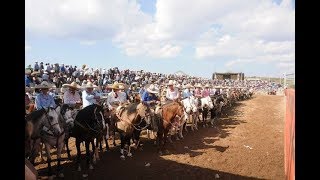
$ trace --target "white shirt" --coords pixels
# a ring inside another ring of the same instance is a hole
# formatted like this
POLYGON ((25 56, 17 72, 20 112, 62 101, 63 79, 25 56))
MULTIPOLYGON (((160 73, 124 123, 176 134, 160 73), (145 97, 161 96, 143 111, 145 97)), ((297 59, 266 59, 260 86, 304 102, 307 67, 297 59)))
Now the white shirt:
POLYGON ((180 97, 180 94, 177 88, 175 88, 173 92, 168 88, 166 92, 166 98, 170 100, 174 100, 180 97))
POLYGON ((83 108, 85 108, 85 107, 93 104, 97 104, 96 98, 95 100, 94 97, 95 95, 93 93, 89 94, 88 93, 85 89, 82 93, 83 108))
POLYGON ((64 94, 63 98, 64 104, 76 104, 76 102, 80 102, 81 100, 81 98, 79 92, 76 91, 75 94, 72 94, 68 89, 64 94))
POLYGON ((110 110, 112 108, 112 104, 115 103, 123 103, 127 102, 126 93, 124 92, 118 92, 118 96, 116 99, 116 93, 113 91, 109 93, 107 99, 107 104, 110 110))

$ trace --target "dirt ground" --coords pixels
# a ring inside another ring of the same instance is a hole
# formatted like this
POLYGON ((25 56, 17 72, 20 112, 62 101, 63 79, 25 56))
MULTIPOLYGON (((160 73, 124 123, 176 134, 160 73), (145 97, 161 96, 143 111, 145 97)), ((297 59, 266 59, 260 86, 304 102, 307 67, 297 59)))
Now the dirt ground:
MULTIPOLYGON (((120 160, 119 148, 114 146, 109 142, 111 148, 111 152, 104 152, 100 153, 101 160, 94 165, 95 169, 89 171, 89 176, 85 179, 94 180, 102 180, 129 179, 133 180, 148 179, 172 179, 176 180, 195 179, 199 180, 220 178, 221 179, 284 179, 284 141, 283 137, 285 108, 285 101, 284 96, 260 95, 255 95, 252 99, 238 102, 235 106, 225 111, 222 117, 216 121, 214 127, 200 127, 198 131, 192 132, 184 133, 185 138, 168 145, 170 154, 159 156, 154 145, 152 140, 148 139, 143 135, 141 139, 143 144, 143 150, 134 150, 132 158, 128 158, 124 161, 120 160), (145 166, 148 162, 151 166, 145 166)), ((74 161, 68 161, 64 152, 63 157, 63 163, 65 179, 82 179, 82 172, 77 172, 74 161)), ((45 162, 36 166, 42 179, 46 179, 45 175, 47 171, 45 162)), ((72 139, 70 144, 72 150, 71 153, 75 158, 76 150, 72 139)), ((55 161, 52 168, 55 170, 55 161)), ((54 154, 53 159, 57 158, 54 154)))

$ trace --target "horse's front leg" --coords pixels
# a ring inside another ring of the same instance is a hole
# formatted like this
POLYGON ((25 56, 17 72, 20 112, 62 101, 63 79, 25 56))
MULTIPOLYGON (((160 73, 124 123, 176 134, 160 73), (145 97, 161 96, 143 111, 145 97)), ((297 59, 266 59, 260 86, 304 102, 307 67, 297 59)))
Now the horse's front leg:
POLYGON ((164 141, 162 145, 162 150, 165 151, 166 154, 170 153, 169 152, 166 148, 165 150, 165 146, 167 142, 167 138, 166 138, 169 132, 169 128, 168 131, 166 128, 164 131, 164 138, 165 136, 164 141))
POLYGON ((81 156, 80 145, 81 141, 77 138, 76 137, 76 142, 77 156, 76 162, 77 164, 77 171, 79 171, 80 173, 81 169, 81 156))
POLYGON ((89 141, 85 141, 86 153, 86 158, 87 168, 88 166, 90 170, 94 169, 91 163, 92 158, 94 155, 94 154, 96 147, 95 149, 94 139, 93 139, 89 141), (91 154, 90 147, 90 143, 92 144, 92 148, 93 152, 91 154))
POLYGON ((158 152, 161 156, 162 154, 162 148, 161 150, 163 138, 163 131, 162 130, 158 130, 157 133, 157 138, 156 139, 158 152))
POLYGON ((124 152, 125 142, 126 144, 125 137, 126 136, 121 133, 120 134, 120 139, 121 143, 120 148, 120 158, 123 160, 125 160, 124 152))
POLYGON ((70 150, 68 144, 69 138, 70 137, 66 138, 65 138, 64 142, 65 140, 65 144, 67 151, 68 159, 71 160, 70 150))
POLYGON ((52 173, 51 162, 51 155, 50 151, 51 147, 50 144, 46 143, 44 143, 45 145, 46 153, 47 157, 48 171, 48 175, 49 179, 53 179, 52 173))
POLYGON ((59 178, 63 178, 64 176, 63 172, 62 174, 61 159, 61 153, 64 146, 64 136, 59 138, 61 138, 61 139, 57 146, 57 162, 58 160, 57 167, 57 174, 59 178))

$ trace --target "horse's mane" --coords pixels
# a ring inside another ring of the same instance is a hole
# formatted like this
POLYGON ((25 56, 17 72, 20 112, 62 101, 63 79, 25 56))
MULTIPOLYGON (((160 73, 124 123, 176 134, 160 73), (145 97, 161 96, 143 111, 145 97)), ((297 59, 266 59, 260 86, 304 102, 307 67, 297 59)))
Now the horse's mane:
POLYGON ((129 115, 135 113, 137 111, 137 107, 139 103, 131 103, 133 104, 129 104, 127 107, 127 114, 129 115))
POLYGON ((31 121, 32 123, 36 123, 42 115, 46 112, 45 109, 42 109, 34 111, 27 115, 25 119, 27 120, 25 121, 31 121))
POLYGON ((63 115, 64 115, 67 109, 71 107, 67 104, 63 104, 61 107, 60 113, 63 115))

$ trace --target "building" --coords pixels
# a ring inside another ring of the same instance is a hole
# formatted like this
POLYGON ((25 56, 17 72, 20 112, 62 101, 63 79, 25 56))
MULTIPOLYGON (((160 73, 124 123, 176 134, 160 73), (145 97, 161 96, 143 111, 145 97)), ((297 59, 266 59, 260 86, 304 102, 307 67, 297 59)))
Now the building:
POLYGON ((229 73, 231 72, 225 73, 220 73, 214 72, 216 73, 213 73, 212 79, 215 80, 215 79, 222 80, 228 79, 237 80, 244 80, 244 73, 240 72, 241 73, 229 73))

